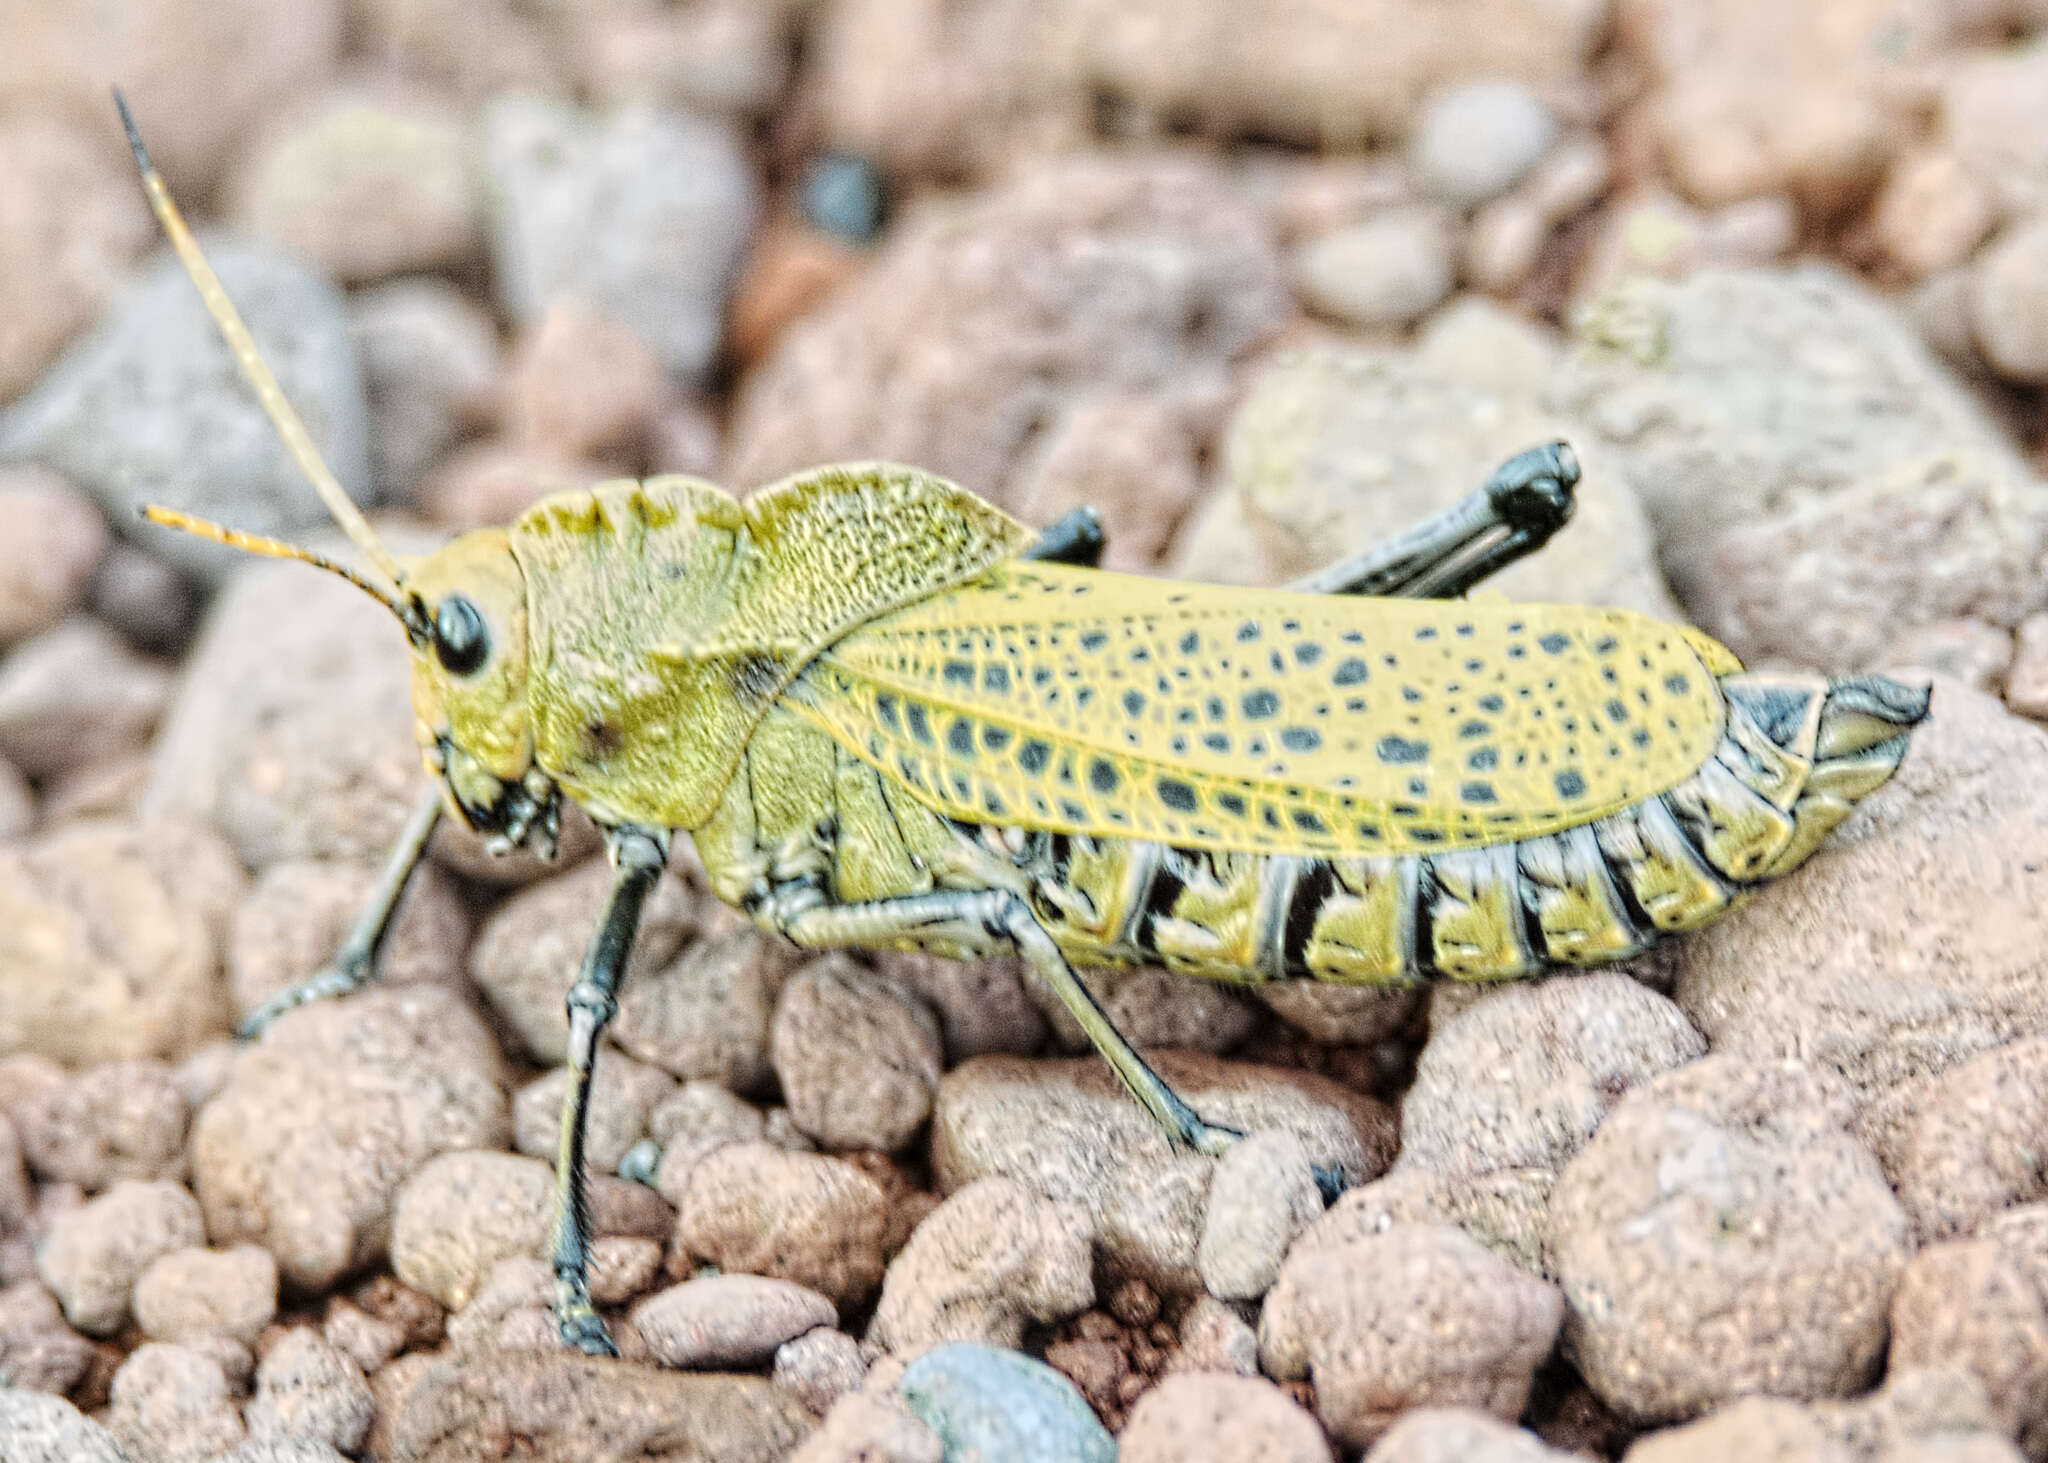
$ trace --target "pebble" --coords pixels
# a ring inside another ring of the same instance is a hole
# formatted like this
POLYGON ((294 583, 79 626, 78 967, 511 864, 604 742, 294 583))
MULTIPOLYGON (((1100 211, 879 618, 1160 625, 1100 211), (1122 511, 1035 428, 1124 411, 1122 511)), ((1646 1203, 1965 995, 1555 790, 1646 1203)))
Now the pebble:
POLYGON ((194 1247, 171 1251, 154 1260, 137 1279, 132 1301, 136 1323, 144 1334, 154 1341, 185 1342, 208 1336, 225 1336, 251 1348, 276 1315, 278 1300, 278 1266, 269 1252, 256 1245, 239 1245, 225 1251, 194 1247))
POLYGON ((799 207, 806 222, 827 234, 854 245, 869 245, 881 233, 888 204, 883 177, 871 161, 854 154, 827 150, 807 163, 798 186, 799 207))
POLYGON ((766 1121, 762 1112, 718 1083, 699 1079, 681 1083, 651 1109, 645 1123, 646 1130, 661 1152, 655 1185, 671 1203, 679 1203, 686 1189, 689 1172, 700 1159, 728 1143, 759 1141, 766 1136, 766 1121))
MULTIPOLYGON (((1004 500, 1012 513, 1031 524, 1050 524, 1078 505, 1096 507, 1109 537, 1102 564, 1113 571, 1139 571, 1151 567, 1168 546, 1175 529, 1201 491, 1203 476, 1197 462, 1208 404, 1150 391, 1128 392, 1107 391, 1097 397, 1074 401, 1016 466, 1004 500)), ((1228 1008, 1234 1000, 1223 988, 1194 983, 1223 997, 1214 1003, 1228 1008)))
POLYGON ((1871 1154, 1842 1130, 1852 1100, 1843 1085, 1800 1065, 1719 1052, 1635 1088, 1563 1170, 1550 1204, 1549 1229, 1567 1302, 1566 1350, 1601 1400, 1627 1417, 1646 1422, 1684 1419, 1761 1387, 1795 1399, 1848 1395, 1868 1385, 1884 1349, 1887 1307, 1909 1252, 1909 1223, 1871 1154))
POLYGON ((972 1341, 1009 1348, 1021 1345, 1027 1325, 1058 1323, 1095 1303, 1090 1224, 1079 1208, 1042 1198, 1011 1179, 991 1176, 957 1189, 918 1225, 889 1267, 867 1339, 899 1355, 909 1356, 937 1342, 972 1341))
MULTIPOLYGON (((603 858, 594 858, 523 891, 501 904, 479 929, 468 956, 469 974, 533 1060, 548 1065, 561 1064, 567 1057, 568 1021, 565 1004, 612 881, 612 870, 603 858)), ((622 1014, 635 986, 659 985, 656 974, 675 954, 696 925, 686 887, 670 875, 659 881, 647 900, 625 976, 622 1014)))
MULTIPOLYGON (((41 1283, 27 1278, 0 1287, 0 1374, 5 1374, 12 1388, 63 1395, 71 1390, 85 1376, 96 1358, 93 1343, 66 1324, 56 1299, 41 1283)), ((0 1419, 5 1419, 5 1389, 0 1389, 0 1419)), ((0 1437, 11 1436, 3 1428, 0 1437)))
POLYGON ((1871 223, 1879 247, 1910 279, 1921 280, 1965 263, 1997 222, 1997 203, 1990 190, 1953 151, 1938 147, 1918 150, 1898 160, 1891 169, 1873 207, 1871 223))
POLYGON ((1624 975, 1604 972, 1501 989, 1434 1031, 1417 1061, 1415 1081, 1403 1103, 1401 1167, 1421 1166, 1452 1176, 1512 1168, 1559 1168, 1590 1138, 1613 1105, 1634 1085, 1705 1055, 1706 1042, 1675 1004, 1624 975))
MULTIPOLYGON (((673 1079, 618 1052, 607 1051, 594 1066, 587 1116, 585 1157, 591 1170, 613 1173, 628 1150, 647 1132, 648 1116, 653 1107, 676 1089, 673 1079)), ((570 1088, 571 1073, 563 1066, 525 1084, 513 1098, 514 1147, 530 1156, 551 1161, 557 1154, 564 1102, 570 1088)))
MULTIPOLYGON (((259 874, 233 912, 225 950, 228 995, 238 1021, 253 1013, 265 1000, 320 968, 334 956, 367 903, 378 876, 370 864, 330 859, 288 859, 273 864, 259 874)), ((469 903, 449 875, 429 861, 414 871, 378 958, 377 979, 381 985, 458 985, 463 978, 462 953, 470 943, 472 918, 469 903)))
POLYGON ((1453 205, 1468 207, 1484 203, 1507 191, 1538 165, 1556 137, 1556 124, 1541 100, 1526 86, 1510 81, 1475 81, 1453 86, 1430 100, 1418 115, 1407 145, 1409 165, 1423 189, 1453 205))
POLYGON ((398 1189, 393 1204, 390 1240, 391 1267, 399 1279, 451 1309, 463 1308, 499 1258, 540 1254, 549 1241, 553 1225, 554 1176, 550 1165, 524 1156, 484 1151, 446 1152, 428 1161, 398 1189))
POLYGON ((877 967, 884 976, 915 994, 940 1020, 946 1065, 953 1066, 971 1056, 994 1052, 1032 1055, 1042 1047, 1047 1035, 1046 1019, 1033 999, 1020 959, 1001 956, 968 961, 914 952, 886 952, 877 957, 877 967))
POLYGON ((783 988, 770 1031, 770 1055, 791 1116, 799 1129, 827 1147, 895 1151, 907 1144, 928 1118, 944 1057, 938 1019, 915 996, 844 954, 834 953, 805 965, 783 988))
POLYGON ((2041 1122, 2048 1119, 2048 1037, 2033 1036, 1996 1047, 1935 1075, 1901 1085, 1864 1108, 1857 1121, 1858 1133, 1871 1145, 1922 1240, 1931 1241, 1970 1235, 2013 1206, 2048 1198, 2048 1181, 2031 1156, 2041 1122))
POLYGON ((554 299, 516 341, 507 367, 504 420, 509 432, 522 444, 567 460, 615 463, 630 470, 642 462, 669 392, 657 354, 628 324, 577 298, 554 299))
POLYGON ((1368 1448, 1401 1412, 1420 1405, 1470 1405, 1512 1422, 1524 1409, 1536 1369, 1552 1351, 1565 1306, 1556 1288, 1524 1274, 1451 1227, 1418 1225, 1290 1256, 1266 1301, 1259 1327, 1262 1368, 1276 1380, 1313 1380, 1317 1414, 1336 1439, 1351 1448, 1368 1448))
MULTIPOLYGON (((1243 1043, 1259 1025, 1258 1004, 1221 983, 1187 979, 1185 975, 1153 966, 1133 965, 1120 968, 1097 968, 1087 971, 1084 983, 1106 1014, 1132 1044, 1141 1048, 1165 1047, 1222 1054, 1243 1043)), ((1093 1052, 1093 1046, 1084 1029, 1044 983, 1034 980, 1026 989, 1043 1014, 1057 1043, 1071 1053, 1093 1052)))
POLYGON ((0 316, 10 323, 0 347, 0 402, 25 389, 73 335, 97 315, 153 237, 153 227, 130 170, 90 135, 54 115, 13 115, 0 130, 0 148, 9 159, 8 180, 0 200, 0 316))
POLYGON ((791 1458, 788 1463, 944 1463, 945 1444, 893 1393, 854 1392, 835 1403, 819 1428, 791 1458))
POLYGON ((277 1437, 312 1438, 344 1454, 359 1451, 372 1421, 374 1402, 368 1386, 357 1365, 308 1326, 293 1326, 269 1346, 257 1368, 254 1392, 244 1413, 249 1431, 254 1438, 277 1437))
POLYGON ((771 1089, 770 1026, 787 963, 786 956, 756 930, 740 927, 694 942, 655 976, 627 985, 610 1035, 622 1049, 682 1080, 712 1080, 737 1092, 758 1093, 771 1089))
POLYGON ((1465 1407, 1420 1407, 1403 1414, 1365 1455, 1361 1463, 1566 1463, 1583 1455, 1560 1452, 1545 1446, 1537 1436, 1489 1414, 1465 1407))
POLYGON ((1420 1000, 1418 992, 1305 981, 1282 981, 1258 986, 1257 997, 1285 1023, 1313 1040, 1331 1045, 1371 1045, 1399 1034, 1412 1018, 1420 1000))
MULTIPOLYGON (((932 1127, 931 1162, 941 1190, 949 1193, 983 1177, 1005 1176, 1048 1199, 1077 1206, 1090 1217, 1103 1263, 1171 1294, 1195 1294, 1203 1288, 1196 1260, 1214 1161, 1170 1150, 1154 1121, 1125 1093, 1098 1058, 1036 1062, 991 1055, 966 1062, 942 1078, 932 1127)), ((1347 1183, 1361 1182, 1382 1172, 1394 1148, 1393 1116, 1382 1104, 1300 1071, 1227 1063, 1189 1052, 1159 1052, 1153 1065, 1205 1118, 1249 1132, 1280 1128, 1299 1136, 1315 1164, 1342 1172, 1347 1183)))
POLYGON ((1117 1445, 1070 1383, 1050 1368, 1019 1353, 970 1342, 950 1342, 925 1353, 906 1368, 896 1388, 915 1415, 943 1440, 947 1459, 975 1463, 1114 1463, 1117 1445))
POLYGON ((0 644, 10 644, 52 628, 82 604, 87 588, 106 553, 109 536, 105 521, 96 505, 58 474, 41 467, 26 464, 0 468, 0 644))
POLYGON ((840 1304, 858 1304, 871 1296, 882 1278, 888 1206, 883 1189, 854 1166, 838 1159, 791 1152, 758 1141, 724 1145, 695 1163, 676 1199, 675 1248, 732 1272, 766 1276, 814 1289, 840 1304))
POLYGON ((408 274, 461 270, 481 260, 483 203, 466 118, 441 96, 384 79, 374 84, 346 84, 315 94, 265 129, 242 156, 226 186, 228 215, 241 230, 280 246, 338 283, 357 284, 408 274))
POLYGON ((128 1180, 54 1220, 35 1254, 41 1279, 60 1300, 69 1323, 90 1335, 105 1336, 117 1331, 129 1318, 130 1295, 137 1280, 161 1255, 205 1242, 200 1206, 183 1186, 166 1181, 128 1180))
POLYGON ((371 1315, 342 1296, 330 1297, 325 1309, 322 1334, 329 1344, 351 1360, 367 1375, 376 1371, 404 1350, 407 1339, 404 1329, 391 1321, 371 1315))
POLYGON ((457 994, 440 987, 372 987, 345 1000, 313 1003, 282 1016, 258 1043, 241 1048, 226 1087, 197 1115, 190 1144, 193 1178, 213 1244, 260 1243, 275 1256, 281 1275, 294 1286, 317 1294, 385 1252, 395 1195, 405 1180, 442 1152, 503 1146, 511 1134, 496 1042, 474 1011, 457 994))
POLYGON ((1422 1166, 1398 1166, 1383 1177, 1348 1191, 1299 1239, 1298 1249, 1344 1243, 1403 1224, 1451 1224, 1525 1272, 1546 1279, 1556 1278, 1549 1250, 1547 1211, 1557 1174, 1548 1168, 1501 1168, 1478 1174, 1446 1175, 1422 1166))
MULTIPOLYGON (((141 504, 160 503, 254 533, 295 540, 328 521, 318 498, 309 491, 236 371, 183 270, 168 258, 120 297, 95 329, 71 347, 32 389, 0 412, 0 460, 29 456, 92 492, 115 523, 130 524, 141 504)), ((336 476, 359 502, 368 495, 367 419, 344 307, 336 291, 281 253, 224 241, 208 247, 208 257, 336 476)), ((170 563, 217 584, 244 556, 182 534, 149 529, 145 544, 170 563)))
POLYGON ((2048 203, 2048 59, 2048 49, 2037 44, 1979 48, 1957 54, 1942 80, 1940 92, 1940 132, 1970 172, 1988 186, 2002 215, 2021 217, 2039 213, 2048 203))
POLYGON ((1969 311, 1975 339, 1986 361, 2001 378, 2016 385, 2048 384, 2048 325, 2043 325, 2043 314, 2048 311, 2048 219, 2037 219, 2007 228, 1978 256, 1971 268, 1969 311))
POLYGON ((120 1463, 135 1463, 125 1455, 112 1435, 62 1397, 24 1387, 0 1388, 0 1437, 5 1439, 7 1463, 120 1463))
POLYGON ((757 233, 732 293, 726 320, 732 356, 750 366, 766 358, 790 327, 823 304, 858 274, 863 263, 859 249, 812 228, 784 218, 770 218, 757 233))
POLYGON ((378 1426, 379 1454, 431 1463, 466 1463, 475 1457, 475 1439, 516 1437, 534 1463, 571 1463, 592 1457, 717 1459, 719 1463, 783 1463, 815 1423, 800 1404, 761 1377, 690 1374, 551 1350, 498 1352, 484 1368, 463 1354, 422 1358, 398 1392, 384 1401, 378 1426))
POLYGON ((1260 1463, 1334 1463, 1334 1454, 1316 1419, 1278 1388, 1263 1379, 1190 1374, 1168 1378, 1140 1398, 1118 1440, 1118 1463, 1196 1463, 1208 1459, 1256 1460, 1260 1463))
POLYGON ((2035 613, 2019 622, 2014 638, 2013 655, 2005 676, 2004 695, 2006 707, 2018 714, 2039 720, 2048 720, 2048 613, 2035 613))
POLYGON ((770 1379, 820 1416, 827 1414, 840 1398, 857 1391, 866 1373, 867 1363, 858 1340, 830 1325, 821 1325, 790 1339, 775 1349, 770 1379))
POLYGON ((1954 1365, 1964 1366, 1982 1381, 1997 1429, 2011 1436, 2038 1440, 2048 1421, 2048 1308, 2024 1265, 1995 1241, 1982 1239, 1937 1243, 1917 1253, 1906 1266, 1890 1305, 1889 1369, 1954 1365))
POLYGON ((1295 289, 1309 309, 1344 323, 1369 328, 1396 329, 1412 325, 1446 299, 1455 284, 1456 270, 1451 234, 1444 220, 1432 209, 1395 210, 1298 245, 1291 262, 1295 289))
POLYGON ((671 1368, 742 1369, 766 1364, 785 1343, 817 1327, 835 1325, 838 1311, 828 1297, 789 1281, 744 1274, 722 1274, 692 1280, 658 1292, 635 1305, 631 1321, 656 1361, 671 1368))
POLYGON ((1886 665, 1934 672, 1995 695, 2002 685, 2014 654, 2014 633, 1968 617, 1923 625, 1908 631, 1884 658, 1886 665))
POLYGON ((484 111, 482 148, 492 202, 491 243, 496 283, 505 313, 521 323, 535 322, 558 297, 581 298, 639 332, 671 375, 688 385, 702 382, 720 347, 722 305, 758 211, 758 184, 730 132, 715 122, 671 112, 628 107, 600 119, 535 96, 497 98, 484 111))
POLYGON ((429 278, 399 280, 352 293, 348 303, 351 331, 360 360, 370 422, 370 469, 376 500, 385 504, 415 505, 428 474, 464 436, 489 426, 497 417, 503 374, 495 324, 485 310, 447 282, 429 278))
POLYGON ((170 694, 171 676, 164 666, 136 655, 114 631, 95 619, 80 614, 17 644, 0 663, 0 753, 30 777, 48 779, 141 749, 155 727, 170 694))
POLYGON ((205 1463, 246 1440, 244 1426, 227 1377, 218 1362, 196 1350, 168 1343, 148 1342, 133 1351, 114 1374, 106 1426, 123 1451, 137 1463, 205 1463))
POLYGON ((1283 1131, 1254 1133, 1230 1148, 1219 1161, 1210 1188, 1196 1261, 1209 1294, 1225 1300, 1256 1300, 1270 1289, 1294 1240, 1324 1213, 1324 1202, 1307 1149, 1296 1135, 1283 1131))
POLYGON ((160 1062, 140 1060, 99 1064, 23 1093, 8 1108, 29 1162, 42 1179, 72 1182, 93 1194, 122 1179, 174 1179, 182 1177, 188 1108, 171 1068, 160 1062))
POLYGON ((557 494, 583 490, 608 474, 601 466, 563 458, 550 449, 497 439, 484 439, 456 449, 422 480, 414 496, 420 507, 433 522, 456 532, 501 527, 515 520, 537 502, 557 494))
POLYGON ((212 1463, 349 1463, 344 1456, 326 1443, 312 1438, 293 1437, 289 1438, 253 1438, 218 1458, 212 1463))

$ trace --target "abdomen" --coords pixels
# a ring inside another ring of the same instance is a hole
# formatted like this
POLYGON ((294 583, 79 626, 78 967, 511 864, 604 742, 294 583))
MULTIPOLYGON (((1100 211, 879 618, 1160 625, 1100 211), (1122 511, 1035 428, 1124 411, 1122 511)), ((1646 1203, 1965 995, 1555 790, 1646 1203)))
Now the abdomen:
POLYGON ((1872 675, 1833 682, 1817 676, 1736 673, 1719 682, 1729 707, 1725 729, 1711 756, 1683 783, 1598 820, 1532 838, 1434 854, 1339 858, 1181 849, 1136 840, 960 828, 993 849, 1006 848, 1024 874, 1039 917, 1075 963, 1152 962, 1199 977, 1240 981, 1303 978, 1349 983, 1400 983, 1436 976, 1465 980, 1511 979, 1561 965, 1590 965, 1628 957, 1664 937, 1697 927, 1726 910, 1747 888, 1796 868, 1857 803, 1891 776, 1928 704, 1927 692, 1872 675))

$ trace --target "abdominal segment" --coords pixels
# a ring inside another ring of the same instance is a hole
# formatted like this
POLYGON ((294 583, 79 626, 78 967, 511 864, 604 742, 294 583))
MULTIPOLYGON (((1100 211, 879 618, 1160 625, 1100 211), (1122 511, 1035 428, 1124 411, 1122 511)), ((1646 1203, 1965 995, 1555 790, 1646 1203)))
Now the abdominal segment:
POLYGON ((1723 913, 1751 886, 1796 868, 1856 803, 1892 775, 1926 706, 1926 692, 1873 676, 1831 683, 1820 677, 1741 673, 1722 680, 1729 707, 1726 729, 1708 760, 1680 784, 1598 820, 1534 838, 1432 854, 1343 858, 1176 848, 1137 840, 1008 831, 993 835, 1007 846, 1043 923, 1075 963, 1154 963, 1194 976, 1242 982, 1303 978, 1342 983, 1401 984, 1435 977, 1487 982, 1622 959, 1723 913))

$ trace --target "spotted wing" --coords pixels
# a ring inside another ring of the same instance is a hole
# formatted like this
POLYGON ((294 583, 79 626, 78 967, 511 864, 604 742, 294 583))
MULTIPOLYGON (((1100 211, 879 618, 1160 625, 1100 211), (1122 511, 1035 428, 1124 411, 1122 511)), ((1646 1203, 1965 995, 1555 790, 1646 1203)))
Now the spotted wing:
POLYGON ((1724 717, 1715 675, 1740 667, 1722 647, 1696 632, 1616 610, 1494 602, 1369 599, 1202 586, 1010 561, 986 576, 889 614, 832 643, 791 688, 787 698, 861 758, 944 814, 964 821, 1157 840, 1181 846, 1306 854, 1394 853, 1499 843, 1586 822, 1680 783, 1712 754, 1724 717))

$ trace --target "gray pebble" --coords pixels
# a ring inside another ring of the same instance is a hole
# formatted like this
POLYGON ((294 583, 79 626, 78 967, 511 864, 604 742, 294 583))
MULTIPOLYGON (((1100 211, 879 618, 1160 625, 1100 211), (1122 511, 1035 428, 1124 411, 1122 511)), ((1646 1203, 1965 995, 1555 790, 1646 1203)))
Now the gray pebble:
POLYGON ((1117 1445, 1070 1382, 1054 1370, 1020 1353, 965 1342, 943 1345, 923 1355, 907 1368, 897 1387, 914 1414, 944 1440, 947 1463, 1114 1463, 1117 1445))
POLYGON ((1510 189, 1545 155, 1555 137, 1555 123, 1541 101, 1522 85, 1503 81, 1474 81, 1450 88, 1433 99, 1422 112, 1409 142, 1409 164, 1427 192, 1450 203, 1468 206, 1486 202, 1510 189))

